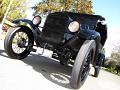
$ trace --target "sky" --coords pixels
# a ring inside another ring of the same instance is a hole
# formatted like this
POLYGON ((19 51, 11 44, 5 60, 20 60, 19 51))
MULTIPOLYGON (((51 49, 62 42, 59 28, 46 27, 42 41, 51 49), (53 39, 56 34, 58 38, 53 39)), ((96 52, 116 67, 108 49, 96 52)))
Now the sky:
POLYGON ((106 55, 106 56, 110 56, 110 55, 114 48, 120 46, 120 0, 92 0, 93 2, 93 9, 95 13, 95 14, 102 15, 104 17, 105 17, 108 29, 108 37, 105 45, 106 55))
MULTIPOLYGON (((106 53, 107 56, 110 56, 110 54, 115 46, 116 46, 120 45, 120 0, 92 0, 93 4, 93 12, 94 10, 95 14, 100 15, 104 17, 105 17, 108 29, 108 37, 107 41, 105 45, 106 53)), ((29 0, 30 4, 29 2, 30 6, 33 6, 42 0, 31 0, 31 1, 29 0)))
POLYGON ((120 0, 92 0, 93 2, 93 9, 95 12, 95 14, 97 14, 101 15, 105 17, 108 24, 109 25, 113 25, 119 27, 120 27, 119 25, 120 23, 120 0))

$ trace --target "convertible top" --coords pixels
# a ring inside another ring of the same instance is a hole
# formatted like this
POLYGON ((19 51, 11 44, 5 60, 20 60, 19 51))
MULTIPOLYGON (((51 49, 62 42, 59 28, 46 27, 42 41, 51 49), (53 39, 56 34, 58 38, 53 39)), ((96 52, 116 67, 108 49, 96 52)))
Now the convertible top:
POLYGON ((67 13, 69 15, 77 15, 83 17, 93 18, 93 17, 97 19, 105 20, 105 18, 99 15, 86 14, 78 13, 68 12, 64 12, 67 13))
POLYGON ((86 14, 79 13, 69 12, 65 12, 67 11, 63 12, 56 12, 51 14, 56 14, 60 15, 61 14, 65 14, 69 16, 76 17, 74 16, 79 16, 83 18, 87 18, 85 17, 90 18, 94 18, 102 20, 105 20, 105 18, 99 15, 86 14))
POLYGON ((94 24, 94 25, 99 21, 97 20, 103 21, 101 20, 105 20, 105 18, 99 15, 95 15, 85 14, 78 13, 68 12, 54 12, 56 13, 52 13, 48 16, 50 17, 54 17, 55 18, 56 17, 57 18, 61 16, 63 17, 61 18, 68 19, 68 18, 72 21, 74 21, 75 20, 83 24, 94 24))

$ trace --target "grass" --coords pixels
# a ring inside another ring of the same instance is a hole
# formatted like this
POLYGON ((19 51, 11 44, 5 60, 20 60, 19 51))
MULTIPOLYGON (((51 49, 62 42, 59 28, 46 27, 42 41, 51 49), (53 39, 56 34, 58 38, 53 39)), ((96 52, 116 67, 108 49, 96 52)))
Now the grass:
POLYGON ((120 71, 117 75, 117 71, 113 68, 107 68, 103 67, 102 69, 113 74, 120 76, 120 71))

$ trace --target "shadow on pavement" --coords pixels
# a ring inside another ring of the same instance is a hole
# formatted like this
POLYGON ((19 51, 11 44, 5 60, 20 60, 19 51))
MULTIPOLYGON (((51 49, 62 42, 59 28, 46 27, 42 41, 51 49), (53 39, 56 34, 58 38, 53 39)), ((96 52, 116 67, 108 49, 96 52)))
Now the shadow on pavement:
MULTIPOLYGON (((45 78, 54 83, 63 87, 71 89, 70 84, 69 86, 71 71, 72 71, 72 67, 67 66, 63 66, 59 64, 59 62, 52 59, 46 57, 33 54, 27 57, 28 58, 23 59, 23 62, 27 64, 32 66, 34 70, 42 74, 45 78)), ((41 81, 42 83, 42 80, 41 81)))
MULTIPOLYGON (((60 86, 71 89, 70 84, 69 86, 70 79, 72 68, 73 67, 68 66, 64 66, 60 65, 59 61, 55 60, 56 59, 52 59, 42 56, 41 56, 34 54, 30 54, 28 57, 22 60, 23 62, 33 67, 34 70, 40 73, 48 80, 60 86)), ((0 49, 0 56, 2 56, 8 58, 9 58, 6 54, 4 50, 0 49)), ((15 60, 17 60, 16 58, 15 60)), ((42 80, 41 81, 42 83, 42 80)))
POLYGON ((0 49, 0 55, 5 51, 0 49))
MULTIPOLYGON (((32 66, 34 70, 40 73, 48 80, 60 86, 67 88, 72 89, 70 86, 69 82, 70 82, 71 75, 72 69, 72 67, 68 66, 64 66, 60 65, 59 61, 58 61, 54 59, 49 58, 42 56, 34 54, 30 54, 27 58, 23 59, 22 61, 28 65, 32 66)), ((5 51, 0 49, 0 54, 1 56, 9 58, 5 53, 5 51)), ((89 74, 89 76, 94 76, 91 74, 89 74)), ((42 83, 42 80, 41 81, 42 83)))

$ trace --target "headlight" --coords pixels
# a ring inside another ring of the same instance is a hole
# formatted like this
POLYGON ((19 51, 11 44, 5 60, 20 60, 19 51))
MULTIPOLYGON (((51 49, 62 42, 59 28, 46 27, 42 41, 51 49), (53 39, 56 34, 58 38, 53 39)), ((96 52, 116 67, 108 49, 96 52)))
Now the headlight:
POLYGON ((78 31, 80 26, 78 22, 76 21, 74 21, 70 23, 68 27, 68 29, 72 32, 77 32, 78 31))
POLYGON ((34 25, 39 25, 41 22, 41 17, 39 16, 35 16, 32 21, 34 25))

